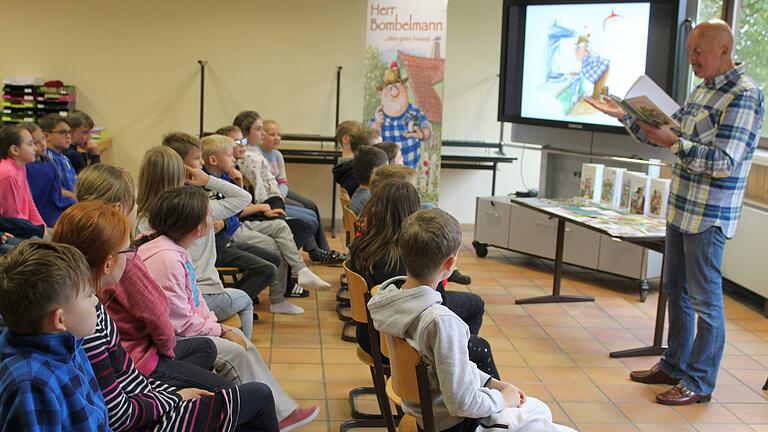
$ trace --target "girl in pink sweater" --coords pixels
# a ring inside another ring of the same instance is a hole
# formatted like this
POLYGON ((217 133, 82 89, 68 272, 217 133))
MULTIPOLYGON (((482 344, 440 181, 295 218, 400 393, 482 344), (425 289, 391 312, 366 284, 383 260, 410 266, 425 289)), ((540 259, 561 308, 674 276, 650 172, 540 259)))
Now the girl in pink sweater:
MULTIPOLYGON (((215 344, 207 338, 191 338, 177 342, 169 316, 169 305, 163 289, 152 277, 134 249, 127 258, 125 270, 120 279, 102 286, 97 295, 118 327, 123 345, 142 374, 175 387, 197 387, 212 391, 232 385, 229 381, 210 373, 217 354, 215 344)), ((126 170, 105 164, 96 164, 86 168, 78 176, 76 195, 78 202, 100 201, 108 203, 125 214, 132 225, 136 220, 136 188, 132 177, 126 170)), ((85 252, 98 247, 99 241, 89 242, 85 240, 79 249, 85 252)), ((91 230, 105 228, 106 221, 101 220, 91 230)))
MULTIPOLYGON (((227 386, 214 392, 193 388, 178 389, 144 376, 137 369, 121 343, 120 335, 104 306, 100 304, 96 308, 97 322, 94 334, 83 339, 83 346, 95 375, 108 411, 110 430, 117 432, 127 431, 200 432, 260 431, 279 432, 271 392, 267 386, 259 383, 250 383, 238 386, 227 386)), ((93 285, 97 288, 113 284, 123 276, 128 265, 136 259, 136 251, 129 243, 130 224, 125 215, 114 206, 98 201, 76 203, 63 213, 52 236, 54 241, 74 246, 83 253, 90 267, 93 285)), ((175 372, 180 374, 185 372, 180 369, 175 372)))
POLYGON ((175 334, 180 337, 206 336, 213 340, 218 350, 217 373, 239 384, 254 381, 261 382, 269 386, 272 391, 281 431, 286 432, 297 428, 313 420, 319 412, 319 407, 302 408, 285 392, 272 375, 258 351, 240 330, 219 324, 215 316, 209 309, 197 285, 195 272, 188 249, 196 239, 208 235, 212 225, 210 202, 206 193, 200 188, 187 186, 169 189, 161 193, 149 211, 149 224, 154 231, 139 248, 139 255, 153 276, 164 290, 170 306, 170 318, 175 334))
POLYGON ((27 130, 17 125, 3 127, 0 131, 0 177, 0 217, 25 219, 36 225, 46 226, 35 205, 27 182, 25 165, 34 162, 36 154, 32 136, 27 130))

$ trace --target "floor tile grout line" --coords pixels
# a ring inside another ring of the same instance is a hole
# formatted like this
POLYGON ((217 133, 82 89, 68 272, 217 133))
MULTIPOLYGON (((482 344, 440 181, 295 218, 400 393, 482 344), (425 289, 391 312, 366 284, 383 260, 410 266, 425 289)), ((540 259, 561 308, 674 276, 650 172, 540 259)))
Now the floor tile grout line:
MULTIPOLYGON (((328 394, 326 372, 325 370, 324 347, 323 343, 324 339, 321 329, 322 325, 321 320, 319 297, 317 290, 316 289, 315 294, 317 330, 319 339, 319 345, 321 368, 321 372, 323 387, 323 391, 325 403, 326 419, 326 428, 328 432, 331 432, 331 414, 328 394)), ((335 285, 334 285, 328 290, 332 291, 335 285)))
MULTIPOLYGON (((606 394, 603 391, 595 380, 585 372, 583 367, 573 358, 569 352, 565 351, 555 338, 540 324, 527 308, 521 307, 528 315, 536 321, 538 327, 542 329, 549 337, 548 339, 555 343, 558 348, 581 372, 585 374, 592 384, 605 396, 607 400, 627 421, 631 425, 637 430, 638 428, 621 408, 606 394)), ((547 388, 541 376, 534 366, 531 366, 526 358, 521 354, 516 346, 512 342, 507 334, 502 332, 504 336, 520 355, 525 363, 539 379, 545 389, 547 388)), ((563 407, 553 394, 552 396, 553 400, 558 406, 561 412, 569 419, 571 424, 576 425, 576 423, 567 411, 563 407)), ((597 342, 607 350, 607 348, 602 342, 598 340, 590 333, 590 337, 597 342)), ((597 305, 606 315, 611 316, 599 304, 597 305)), ((580 329, 581 328, 588 332, 584 326, 577 320, 580 329)), ((492 314, 490 314, 492 322, 498 326, 492 314)), ((682 418, 687 422, 687 419, 680 416, 682 418)), ((568 316, 573 318, 569 313, 568 316)))

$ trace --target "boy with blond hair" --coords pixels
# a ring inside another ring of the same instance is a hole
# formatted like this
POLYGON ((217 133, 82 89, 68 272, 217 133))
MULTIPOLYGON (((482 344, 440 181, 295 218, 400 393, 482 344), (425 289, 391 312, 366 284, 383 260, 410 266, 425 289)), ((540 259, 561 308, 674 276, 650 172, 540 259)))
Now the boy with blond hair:
MULTIPOLYGON (((288 224, 277 216, 286 215, 283 209, 273 209, 267 204, 250 204, 238 215, 225 220, 227 233, 234 240, 278 251, 283 259, 278 270, 276 281, 270 290, 271 313, 302 314, 303 309, 286 301, 284 297, 286 287, 288 264, 296 272, 301 286, 316 288, 330 288, 329 284, 318 277, 307 267, 298 251, 293 235, 288 224), (240 221, 238 217, 247 217, 260 213, 271 219, 260 221, 240 221)), ((212 175, 226 181, 230 180, 229 173, 236 172, 232 150, 235 142, 230 138, 220 135, 212 135, 202 139, 205 169, 212 175)))
MULTIPOLYGON (((382 283, 381 288, 368 304, 375 328, 381 332, 404 339, 418 351, 427 364, 436 431, 472 432, 482 423, 500 430, 534 432, 573 431, 569 428, 553 424, 550 410, 542 401, 528 397, 514 385, 494 379, 469 360, 468 346, 470 338, 469 327, 453 312, 442 304, 442 297, 436 290, 440 281, 448 277, 454 269, 461 244, 461 231, 457 220, 440 209, 419 210, 407 218, 399 236, 400 255, 407 269, 407 277, 398 276, 382 283)), ((420 407, 417 402, 403 400, 403 410, 417 418, 418 423, 423 427, 420 407)))

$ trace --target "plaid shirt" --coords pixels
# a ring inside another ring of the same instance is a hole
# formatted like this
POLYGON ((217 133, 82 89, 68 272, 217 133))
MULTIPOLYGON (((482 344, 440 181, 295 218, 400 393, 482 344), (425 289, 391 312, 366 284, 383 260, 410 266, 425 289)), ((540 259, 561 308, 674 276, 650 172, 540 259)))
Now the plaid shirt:
POLYGON ((0 429, 10 431, 58 431, 62 430, 81 431, 108 431, 107 409, 93 372, 86 355, 81 346, 83 341, 77 341, 72 334, 66 333, 26 336, 16 335, 7 330, 0 337, 0 354, 2 358, 0 369, 0 429))
POLYGON ((583 78, 592 83, 596 83, 606 71, 610 65, 610 61, 602 57, 589 55, 582 60, 581 73, 583 78))
MULTIPOLYGON (((404 165, 416 169, 420 159, 420 140, 412 137, 404 137, 409 130, 409 123, 413 121, 412 126, 417 126, 423 129, 432 129, 432 125, 427 118, 419 108, 409 103, 408 107, 404 113, 396 117, 392 117, 384 114, 384 121, 381 127, 382 140, 387 141, 391 141, 396 143, 400 146, 404 161, 404 165)), ((375 119, 372 117, 368 124, 373 125, 375 119)))
MULTIPOLYGON (((719 226, 728 239, 734 235, 740 212, 752 158, 760 136, 761 124, 764 112, 762 93, 754 82, 744 74, 744 66, 740 65, 713 79, 709 85, 703 82, 694 90, 684 105, 673 117, 681 126, 679 132, 679 150, 674 164, 667 216, 668 222, 685 233, 699 233, 713 226, 719 226)), ((648 144, 647 138, 630 116, 626 116, 621 120, 634 136, 648 144)))

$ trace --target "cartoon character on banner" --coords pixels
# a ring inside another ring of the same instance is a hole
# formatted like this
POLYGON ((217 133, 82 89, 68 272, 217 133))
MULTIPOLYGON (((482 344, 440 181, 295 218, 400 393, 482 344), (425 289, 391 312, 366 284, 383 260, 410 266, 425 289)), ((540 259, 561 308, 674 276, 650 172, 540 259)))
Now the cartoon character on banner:
POLYGON ((402 78, 399 67, 396 61, 391 63, 390 67, 384 71, 382 83, 378 87, 381 103, 369 121, 369 126, 380 131, 383 140, 397 143, 400 147, 405 165, 418 170, 421 148, 421 142, 429 139, 432 134, 432 125, 422 111, 416 106, 409 102, 408 92, 405 85, 409 78, 402 78))

